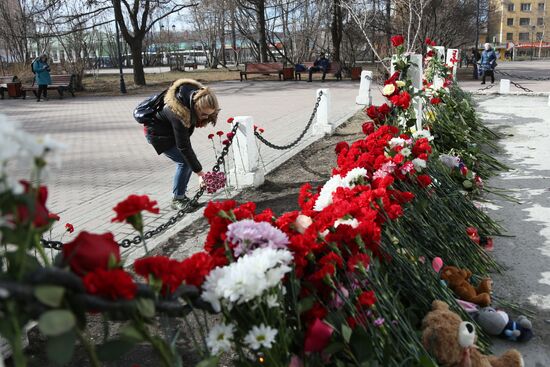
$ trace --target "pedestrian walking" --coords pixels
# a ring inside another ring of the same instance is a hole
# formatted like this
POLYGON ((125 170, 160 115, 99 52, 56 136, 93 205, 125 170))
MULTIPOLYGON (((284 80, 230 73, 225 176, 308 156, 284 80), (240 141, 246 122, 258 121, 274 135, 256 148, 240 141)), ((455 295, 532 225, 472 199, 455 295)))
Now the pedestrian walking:
MULTIPOLYGON (((203 169, 193 149, 190 138, 196 128, 201 128, 210 124, 215 125, 220 111, 217 99, 214 93, 211 89, 192 79, 181 79, 174 82, 168 89, 163 97, 164 105, 157 113, 155 119, 145 125, 145 133, 147 141, 151 144, 160 156, 162 154, 177 164, 172 186, 173 198, 171 206, 174 210, 181 210, 190 200, 186 195, 187 186, 193 172, 198 176, 200 184, 202 185, 203 169)), ((195 203, 195 208, 199 206, 195 203)))
POLYGON ((35 75, 35 82, 38 86, 37 97, 37 102, 41 102, 41 96, 43 96, 44 100, 48 100, 47 93, 47 87, 51 82, 50 67, 48 63, 48 58, 45 53, 38 58, 33 61, 32 66, 32 70, 35 75))
POLYGON ((482 74, 482 84, 486 84, 486 77, 489 76, 491 77, 491 84, 493 84, 495 80, 494 75, 494 70, 498 64, 496 62, 497 56, 493 48, 489 43, 484 43, 484 50, 481 55, 480 64, 480 70, 482 74))

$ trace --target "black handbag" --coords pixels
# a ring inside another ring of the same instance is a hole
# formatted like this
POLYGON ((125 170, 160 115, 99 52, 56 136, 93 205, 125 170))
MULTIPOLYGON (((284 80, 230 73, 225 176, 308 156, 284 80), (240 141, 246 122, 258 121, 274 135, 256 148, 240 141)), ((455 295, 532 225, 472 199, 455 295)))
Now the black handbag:
POLYGON ((134 109, 133 114, 134 118, 138 123, 147 125, 153 123, 157 120, 157 113, 161 111, 164 107, 164 97, 167 91, 165 89, 162 93, 154 95, 149 97, 143 101, 134 109))

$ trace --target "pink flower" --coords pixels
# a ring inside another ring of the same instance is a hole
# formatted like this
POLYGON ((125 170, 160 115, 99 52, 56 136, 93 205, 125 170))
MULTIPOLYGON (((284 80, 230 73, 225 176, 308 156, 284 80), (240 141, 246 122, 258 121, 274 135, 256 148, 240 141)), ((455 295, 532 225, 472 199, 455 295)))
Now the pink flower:
POLYGON ((311 324, 306 333, 306 337, 304 347, 304 352, 321 352, 325 349, 329 342, 334 329, 329 325, 319 319, 315 319, 312 325, 311 324))

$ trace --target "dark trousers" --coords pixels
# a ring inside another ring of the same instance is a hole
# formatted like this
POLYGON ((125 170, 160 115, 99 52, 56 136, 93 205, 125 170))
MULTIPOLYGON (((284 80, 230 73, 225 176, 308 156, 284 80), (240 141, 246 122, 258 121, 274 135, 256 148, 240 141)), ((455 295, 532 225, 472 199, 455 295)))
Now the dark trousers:
POLYGON ((484 84, 486 81, 486 76, 490 76, 491 78, 491 83, 494 83, 495 79, 494 76, 494 71, 492 70, 485 70, 483 74, 482 81, 484 84))
POLYGON ((323 80, 325 80, 326 74, 326 69, 324 69, 320 67, 316 66, 313 66, 309 68, 309 81, 312 81, 312 76, 313 72, 323 71, 322 79, 323 80))
POLYGON ((49 85, 39 85, 38 88, 37 94, 37 98, 39 101, 42 95, 43 95, 44 98, 47 98, 47 86, 49 85))

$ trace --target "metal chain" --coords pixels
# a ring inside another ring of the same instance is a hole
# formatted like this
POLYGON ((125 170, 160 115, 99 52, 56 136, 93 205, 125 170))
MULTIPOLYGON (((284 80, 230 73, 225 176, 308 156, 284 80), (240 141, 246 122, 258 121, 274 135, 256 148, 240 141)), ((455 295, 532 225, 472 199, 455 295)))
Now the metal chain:
POLYGON ((491 84, 485 87, 479 88, 478 91, 483 91, 488 90, 494 87, 495 85, 496 84, 491 84))
POLYGON ((528 88, 523 86, 516 82, 512 81, 510 81, 511 84, 520 89, 521 89, 526 92, 534 92, 534 91, 528 88))
POLYGON ((308 122, 303 130, 296 140, 286 145, 277 145, 266 140, 258 131, 254 130, 254 135, 263 143, 269 147, 273 149, 280 150, 286 150, 292 148, 300 142, 311 125, 315 116, 316 116, 317 110, 321 101, 323 93, 324 92, 320 91, 313 110, 308 122))
POLYGON ((517 79, 523 80, 540 81, 546 81, 550 80, 550 77, 533 77, 517 75, 502 71, 498 70, 495 70, 495 73, 498 74, 512 78, 517 79))
MULTIPOLYGON (((140 244, 144 239, 149 239, 163 232, 172 226, 184 217, 186 213, 191 212, 191 210, 198 202, 206 190, 204 186, 201 186, 195 195, 186 203, 184 207, 171 217, 164 223, 160 225, 156 228, 148 231, 143 234, 143 238, 139 235, 132 238, 127 238, 118 243, 121 248, 128 248, 133 244, 140 244)), ((230 137, 228 137, 229 143, 225 145, 215 164, 212 169, 213 172, 219 172, 221 166, 225 163, 225 158, 228 153, 239 124, 236 122, 231 131, 230 137)), ((41 239, 41 243, 44 248, 49 248, 55 250, 61 250, 63 246, 63 243, 59 241, 53 241, 41 239)))

